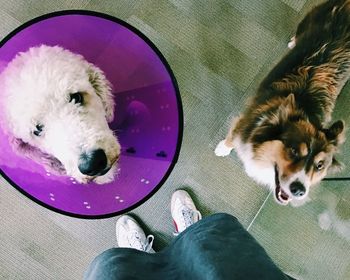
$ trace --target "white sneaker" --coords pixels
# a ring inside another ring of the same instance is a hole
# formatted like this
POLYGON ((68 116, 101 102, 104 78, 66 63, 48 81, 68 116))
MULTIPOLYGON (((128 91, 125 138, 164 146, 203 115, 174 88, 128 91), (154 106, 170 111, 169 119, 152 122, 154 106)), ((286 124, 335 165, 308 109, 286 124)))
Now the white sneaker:
POLYGON ((196 222, 202 218, 201 214, 196 208, 193 201, 187 192, 183 190, 178 190, 173 193, 171 200, 171 213, 175 227, 174 235, 177 235, 196 222))
POLYGON ((123 215, 117 220, 116 225, 116 233, 117 243, 118 247, 131 248, 146 252, 152 253, 156 252, 152 248, 154 237, 153 235, 148 235, 147 237, 142 229, 136 221, 136 220, 131 217, 127 215, 123 215))

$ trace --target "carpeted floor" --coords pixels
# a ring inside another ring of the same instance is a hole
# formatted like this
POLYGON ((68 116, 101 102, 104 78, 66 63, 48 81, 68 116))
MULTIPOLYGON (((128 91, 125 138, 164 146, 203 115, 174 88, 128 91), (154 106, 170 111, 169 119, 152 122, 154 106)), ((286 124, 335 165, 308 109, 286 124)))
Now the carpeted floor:
MULTIPOLYGON (((190 192, 204 216, 218 212, 225 212, 235 215, 263 246, 283 271, 298 279, 350 279, 350 182, 325 182, 311 193, 312 201, 299 208, 278 206, 266 190, 258 186, 246 176, 235 154, 226 158, 217 158, 213 152, 216 145, 225 135, 232 116, 237 115, 267 72, 287 51, 286 46, 298 22, 312 6, 321 1, 291 0, 231 0, 216 1, 164 0, 134 1, 125 0, 111 1, 83 0, 35 1, 20 1, 0 0, 0 37, 2 38, 15 28, 32 18, 49 12, 66 9, 88 9, 107 13, 122 19, 136 27, 153 41, 165 56, 173 70, 178 82, 183 103, 185 121, 183 143, 178 163, 167 181, 153 197, 132 212, 143 222, 147 232, 155 234, 155 249, 162 249, 172 238, 173 227, 170 214, 170 196, 175 189, 184 188, 190 192)), ((81 279, 86 266, 99 253, 115 245, 115 218, 100 220, 81 220, 60 215, 38 205, 22 195, 0 177, 0 279, 81 279)), ((350 123, 350 87, 348 85, 340 96, 333 119, 341 118, 350 123)), ((350 144, 349 140, 344 146, 340 156, 346 167, 338 177, 350 175, 350 144)))

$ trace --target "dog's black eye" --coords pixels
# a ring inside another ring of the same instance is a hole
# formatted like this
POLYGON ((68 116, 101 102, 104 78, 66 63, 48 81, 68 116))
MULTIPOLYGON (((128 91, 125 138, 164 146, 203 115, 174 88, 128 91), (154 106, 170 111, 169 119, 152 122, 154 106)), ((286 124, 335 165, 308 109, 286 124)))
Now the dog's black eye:
POLYGON ((290 151, 293 157, 298 157, 299 155, 298 150, 296 148, 292 147, 291 149, 290 147, 290 151))
POLYGON ((75 101, 74 102, 74 104, 83 104, 83 100, 84 101, 82 93, 78 92, 70 94, 70 98, 69 102, 75 101))
POLYGON ((324 167, 324 161, 322 160, 318 162, 315 167, 316 167, 317 171, 319 171, 323 169, 324 167))
POLYGON ((36 136, 41 136, 44 126, 45 125, 39 124, 37 125, 36 126, 36 130, 33 131, 33 134, 36 136))

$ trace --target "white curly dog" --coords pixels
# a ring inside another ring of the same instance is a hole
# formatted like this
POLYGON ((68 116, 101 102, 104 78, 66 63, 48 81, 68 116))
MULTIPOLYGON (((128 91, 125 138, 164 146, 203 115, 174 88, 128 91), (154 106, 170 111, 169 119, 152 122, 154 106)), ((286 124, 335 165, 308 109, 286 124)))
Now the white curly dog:
POLYGON ((114 118, 114 103, 110 84, 103 73, 99 68, 85 60, 81 55, 75 54, 58 46, 43 46, 34 47, 25 52, 19 54, 9 63, 1 76, 3 91, 2 102, 6 131, 11 137, 12 146, 19 154, 24 155, 43 165, 47 171, 70 176, 82 183, 93 181, 97 183, 107 183, 113 181, 116 171, 116 166, 120 153, 120 145, 115 135, 108 125, 114 118))

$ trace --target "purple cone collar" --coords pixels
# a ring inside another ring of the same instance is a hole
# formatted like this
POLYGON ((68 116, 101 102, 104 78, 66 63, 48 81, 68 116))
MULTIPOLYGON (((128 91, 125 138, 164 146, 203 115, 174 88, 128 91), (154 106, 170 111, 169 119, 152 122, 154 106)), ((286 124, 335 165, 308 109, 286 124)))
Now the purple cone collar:
POLYGON ((58 176, 46 172, 43 167, 30 160, 18 156, 12 151, 7 136, 0 129, 0 172, 17 189, 38 203, 52 210, 71 216, 86 218, 102 218, 117 215, 132 209, 150 197, 165 181, 176 163, 182 139, 182 106, 175 79, 166 61, 153 44, 143 35, 134 28, 121 21, 106 15, 84 11, 67 11, 47 15, 33 20, 25 24, 5 38, 0 49, 0 73, 18 52, 27 50, 31 47, 43 44, 54 46, 59 45, 75 53, 83 55, 85 59, 101 68, 113 85, 116 102, 116 120, 110 126, 117 134, 122 147, 122 152, 119 164, 119 176, 112 183, 101 185, 92 183, 85 185, 79 184, 71 178, 58 176))

